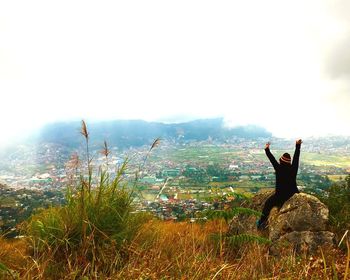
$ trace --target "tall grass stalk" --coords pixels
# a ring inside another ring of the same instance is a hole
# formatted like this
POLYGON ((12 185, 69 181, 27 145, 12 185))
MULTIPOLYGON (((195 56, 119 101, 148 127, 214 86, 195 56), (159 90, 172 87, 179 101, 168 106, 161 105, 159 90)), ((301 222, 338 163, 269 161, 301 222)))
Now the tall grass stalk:
POLYGON ((156 138, 151 145, 143 160, 142 164, 140 164, 139 168, 137 173, 136 180, 138 179, 138 174, 139 176, 140 171, 144 169, 146 162, 150 155, 153 149, 160 145, 161 140, 160 138, 156 138))
POLYGON ((86 123, 84 120, 82 120, 81 125, 81 133, 85 139, 86 147, 87 168, 88 172, 88 190, 90 193, 91 189, 92 171, 91 161, 89 147, 89 134, 86 123))
POLYGON ((104 157, 105 155, 106 168, 108 171, 108 156, 110 155, 110 151, 107 144, 106 140, 104 140, 104 144, 102 150, 100 152, 104 157))
POLYGON ((350 245, 348 239, 346 243, 347 245, 347 255, 346 266, 344 276, 344 280, 348 279, 349 270, 350 260, 350 245))
POLYGON ((323 272, 325 279, 328 277, 327 274, 327 262, 324 254, 322 248, 320 248, 321 256, 322 256, 323 266, 323 272))

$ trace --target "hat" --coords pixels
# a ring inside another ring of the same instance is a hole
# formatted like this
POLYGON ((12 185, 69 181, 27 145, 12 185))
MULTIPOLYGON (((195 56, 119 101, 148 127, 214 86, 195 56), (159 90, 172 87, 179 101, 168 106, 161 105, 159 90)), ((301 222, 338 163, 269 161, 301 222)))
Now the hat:
POLYGON ((282 161, 282 162, 290 164, 291 162, 291 157, 289 153, 285 153, 280 157, 280 161, 282 161))

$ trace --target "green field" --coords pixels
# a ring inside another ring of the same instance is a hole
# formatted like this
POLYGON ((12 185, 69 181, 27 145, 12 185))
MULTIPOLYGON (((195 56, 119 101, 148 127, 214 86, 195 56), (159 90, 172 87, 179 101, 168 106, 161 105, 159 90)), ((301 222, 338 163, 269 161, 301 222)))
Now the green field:
MULTIPOLYGON (((229 186, 232 186, 232 188, 236 194, 243 194, 248 195, 261 189, 273 189, 274 187, 272 182, 261 181, 247 180, 238 181, 216 182, 211 182, 207 184, 198 184, 192 185, 188 183, 179 187, 178 180, 175 179, 174 181, 171 181, 163 191, 163 194, 169 195, 173 195, 178 194, 178 199, 197 199, 202 200, 207 199, 211 197, 217 197, 217 195, 223 195, 223 193, 229 194, 233 192, 229 186), (169 190, 174 187, 176 187, 176 190, 169 190), (179 191, 182 190, 183 192, 179 191)), ((142 197, 146 200, 152 201, 156 198, 158 191, 149 190, 145 190, 141 191, 142 197)))
POLYGON ((305 153, 301 156, 301 160, 306 164, 318 166, 335 166, 337 167, 349 169, 350 167, 350 156, 348 155, 335 155, 337 154, 332 155, 312 153, 305 153))
MULTIPOLYGON (((176 148, 170 149, 164 154, 155 156, 152 160, 158 160, 164 157, 178 163, 195 163, 201 165, 207 165, 208 163, 215 164, 226 164, 234 160, 238 162, 241 161, 257 160, 266 161, 267 159, 263 149, 259 150, 249 149, 251 150, 241 150, 219 146, 203 145, 205 146, 188 146, 181 148, 176 148)), ((350 168, 350 155, 325 153, 305 152, 302 149, 300 160, 302 164, 317 166, 331 166, 348 169, 350 168)), ((283 153, 288 152, 293 156, 294 150, 271 150, 277 160, 283 153)))
POLYGON ((345 179, 348 174, 339 174, 341 175, 335 174, 337 175, 328 175, 328 178, 333 181, 340 181, 345 179))
MULTIPOLYGON (((317 166, 333 166, 346 169, 350 168, 350 155, 337 154, 325 153, 307 152, 301 151, 300 162, 303 164, 317 166)), ((292 156, 294 152, 295 151, 288 151, 276 150, 278 151, 273 151, 271 152, 275 155, 276 159, 285 152, 289 152, 292 156)))
MULTIPOLYGON (((244 152, 230 149, 227 149, 223 147, 215 146, 199 146, 195 147, 191 146, 187 146, 182 148, 172 149, 167 152, 163 156, 177 163, 196 163, 200 165, 203 164, 207 164, 210 162, 215 164, 219 164, 226 163, 229 161, 240 158, 245 154, 244 152)), ((156 156, 153 160, 155 160, 160 157, 156 156)))

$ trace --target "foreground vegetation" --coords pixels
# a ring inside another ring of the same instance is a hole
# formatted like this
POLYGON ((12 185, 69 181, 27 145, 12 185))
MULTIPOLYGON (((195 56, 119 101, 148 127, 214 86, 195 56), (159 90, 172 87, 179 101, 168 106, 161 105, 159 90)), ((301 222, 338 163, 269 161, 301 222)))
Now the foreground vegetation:
MULTIPOLYGON (((205 224, 164 222, 155 220, 150 220, 142 226, 129 245, 123 248, 123 264, 116 266, 114 271, 106 272, 102 267, 95 271, 91 271, 91 263, 80 261, 85 256, 77 256, 75 260, 70 256, 61 256, 61 262, 66 264, 57 267, 57 260, 50 251, 46 251, 46 258, 37 259, 33 255, 32 248, 26 239, 12 241, 0 240, 0 262, 7 266, 12 272, 2 274, 4 279, 159 279, 346 279, 347 269, 346 262, 349 262, 350 252, 333 249, 324 249, 314 256, 303 255, 299 256, 295 255, 291 249, 287 247, 282 251, 280 257, 274 257, 268 254, 268 245, 253 243, 246 244, 239 247, 233 247, 223 241, 213 241, 212 235, 219 232, 220 227, 225 233, 226 228, 222 228, 225 224, 218 220, 212 221, 205 224)), ((102 248, 105 256, 114 259, 119 253, 114 246, 102 248)))

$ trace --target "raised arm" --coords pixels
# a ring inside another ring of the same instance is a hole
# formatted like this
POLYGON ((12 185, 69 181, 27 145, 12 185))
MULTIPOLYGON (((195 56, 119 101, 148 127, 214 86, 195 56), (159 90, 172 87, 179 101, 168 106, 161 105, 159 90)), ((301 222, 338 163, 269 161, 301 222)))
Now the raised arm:
POLYGON ((275 158, 272 154, 269 147, 270 147, 270 143, 268 143, 270 142, 266 143, 265 148, 265 152, 270 161, 273 166, 276 171, 278 167, 278 163, 275 158))
POLYGON ((296 141, 295 151, 293 157, 292 166, 295 172, 296 173, 297 173, 299 164, 300 151, 301 143, 302 145, 302 140, 300 139, 296 141))

